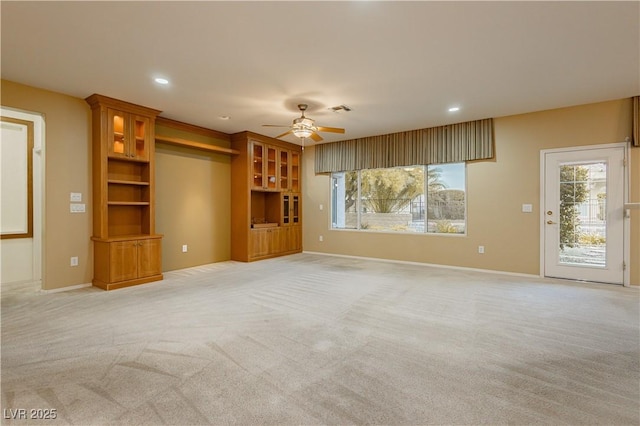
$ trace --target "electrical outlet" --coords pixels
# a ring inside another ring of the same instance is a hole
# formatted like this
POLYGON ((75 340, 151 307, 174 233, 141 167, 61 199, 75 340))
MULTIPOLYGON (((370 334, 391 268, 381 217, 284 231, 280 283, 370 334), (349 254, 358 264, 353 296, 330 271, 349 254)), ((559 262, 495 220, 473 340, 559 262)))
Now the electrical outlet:
POLYGON ((485 253, 485 249, 484 246, 478 246, 478 252, 479 254, 483 254, 485 253))
POLYGON ((82 202, 82 193, 77 193, 71 192, 70 195, 70 201, 73 202, 82 202))
POLYGON ((319 237, 319 241, 322 242, 323 242, 323 237, 321 234, 319 237))
POLYGON ((186 245, 182 245, 182 252, 184 253, 188 252, 188 245, 184 244, 186 245))
POLYGON ((70 266, 73 267, 78 266, 79 262, 78 257, 76 256, 70 258, 70 266))

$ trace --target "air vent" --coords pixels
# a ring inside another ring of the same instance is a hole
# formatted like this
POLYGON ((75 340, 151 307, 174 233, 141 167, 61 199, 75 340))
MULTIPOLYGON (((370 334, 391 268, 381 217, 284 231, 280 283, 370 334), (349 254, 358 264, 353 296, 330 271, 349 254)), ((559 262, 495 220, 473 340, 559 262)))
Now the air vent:
POLYGON ((330 110, 337 113, 343 111, 344 111, 348 112, 352 110, 349 106, 343 104, 341 105, 340 105, 328 108, 330 110))

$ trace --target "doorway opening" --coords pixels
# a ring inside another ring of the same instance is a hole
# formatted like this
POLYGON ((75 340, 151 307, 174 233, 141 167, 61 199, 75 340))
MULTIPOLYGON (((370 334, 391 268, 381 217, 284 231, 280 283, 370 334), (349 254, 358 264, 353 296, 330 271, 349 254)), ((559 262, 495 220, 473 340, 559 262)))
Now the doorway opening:
MULTIPOLYGON (((17 135, 20 127, 29 128, 29 132, 33 139, 28 144, 30 153, 23 150, 23 155, 31 157, 30 165, 31 169, 25 177, 31 177, 31 184, 26 193, 31 202, 29 218, 31 231, 27 234, 12 238, 4 238, 4 234, 10 234, 15 231, 10 229, 2 230, 3 237, 0 241, 0 284, 4 290, 8 288, 14 289, 39 290, 43 288, 43 278, 42 274, 44 259, 43 243, 44 229, 45 153, 45 120, 41 114, 4 107, 0 107, 0 115, 3 119, 2 132, 3 145, 0 156, 4 157, 4 161, 12 161, 16 154, 15 146, 9 147, 9 143, 20 143, 21 137, 17 135)), ((1 199, 2 205, 13 210, 16 194, 20 194, 22 190, 18 184, 20 178, 8 172, 15 167, 6 167, 6 173, 2 174, 3 188, 1 199), (5 186, 19 188, 4 192, 5 186)))

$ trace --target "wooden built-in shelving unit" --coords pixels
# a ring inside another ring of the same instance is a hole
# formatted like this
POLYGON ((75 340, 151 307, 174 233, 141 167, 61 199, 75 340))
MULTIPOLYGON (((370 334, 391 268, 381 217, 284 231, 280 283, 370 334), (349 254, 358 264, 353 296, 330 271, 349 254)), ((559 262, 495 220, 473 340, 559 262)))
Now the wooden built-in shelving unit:
POLYGON ((161 258, 161 235, 155 234, 155 155, 154 122, 160 111, 95 94, 86 99, 92 108, 93 170, 93 201, 94 285, 107 290, 145 283, 162 279, 161 258))
POLYGON ((242 132, 231 136, 232 148, 239 153, 231 159, 232 184, 231 197, 231 259, 241 261, 251 261, 300 252, 302 251, 301 159, 302 151, 300 146, 250 132, 242 132))

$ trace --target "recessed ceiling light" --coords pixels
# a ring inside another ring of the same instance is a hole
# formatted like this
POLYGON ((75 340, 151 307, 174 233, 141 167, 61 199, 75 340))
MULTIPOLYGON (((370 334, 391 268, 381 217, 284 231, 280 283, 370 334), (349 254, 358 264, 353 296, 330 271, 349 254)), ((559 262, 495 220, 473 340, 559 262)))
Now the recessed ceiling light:
POLYGON ((224 120, 230 120, 230 116, 226 115, 222 115, 218 117, 219 119, 224 120))
POLYGON ((460 108, 458 107, 452 107, 447 110, 450 112, 456 112, 460 110, 460 108))
POLYGON ((166 85, 170 82, 167 79, 163 78, 155 78, 154 81, 159 84, 166 85))

